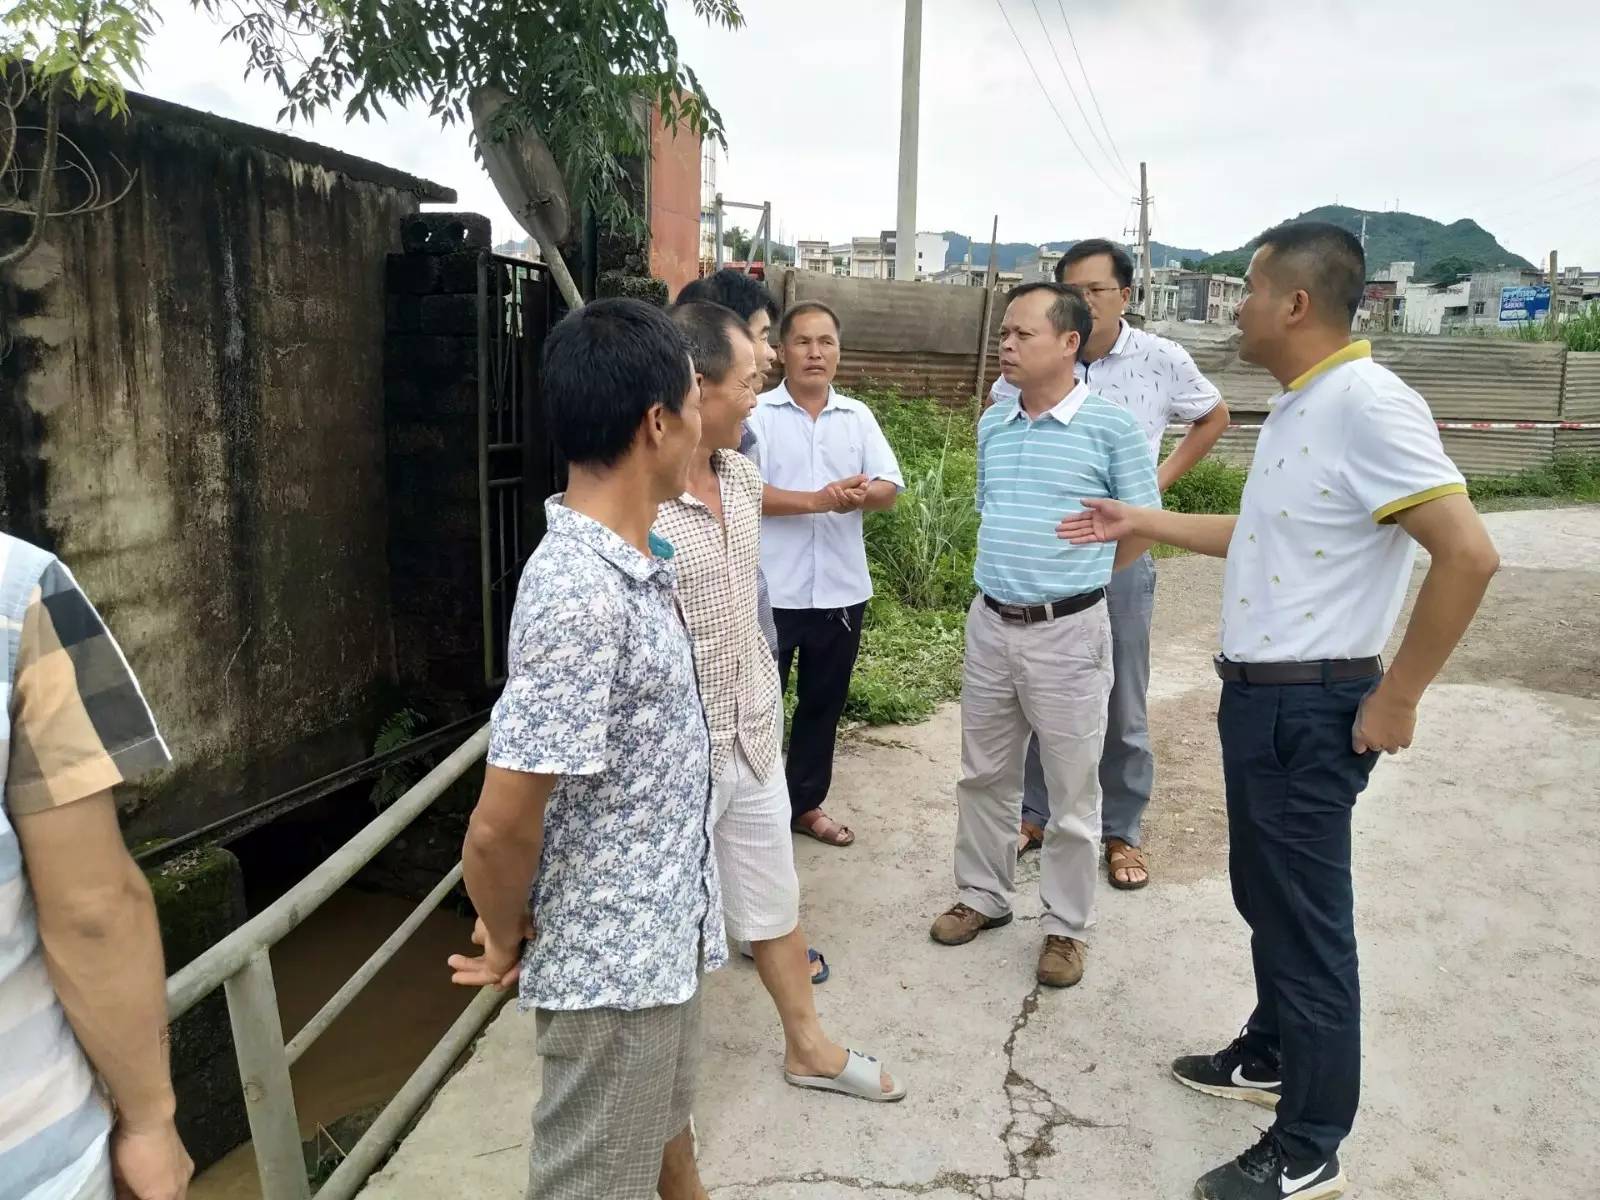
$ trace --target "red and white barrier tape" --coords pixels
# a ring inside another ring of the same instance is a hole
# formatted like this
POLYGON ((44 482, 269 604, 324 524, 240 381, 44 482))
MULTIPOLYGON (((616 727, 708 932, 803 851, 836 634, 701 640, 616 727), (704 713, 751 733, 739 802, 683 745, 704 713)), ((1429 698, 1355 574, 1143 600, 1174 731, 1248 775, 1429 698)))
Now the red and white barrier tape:
MULTIPOLYGON (((1546 430, 1574 431, 1600 429, 1600 422, 1459 422, 1439 421, 1435 423, 1440 430, 1474 431, 1511 430, 1527 431, 1546 430)), ((1228 430, 1260 430, 1264 425, 1257 423, 1229 423, 1228 430)), ((1168 433, 1180 434, 1187 431, 1188 426, 1172 425, 1167 428, 1168 433)))

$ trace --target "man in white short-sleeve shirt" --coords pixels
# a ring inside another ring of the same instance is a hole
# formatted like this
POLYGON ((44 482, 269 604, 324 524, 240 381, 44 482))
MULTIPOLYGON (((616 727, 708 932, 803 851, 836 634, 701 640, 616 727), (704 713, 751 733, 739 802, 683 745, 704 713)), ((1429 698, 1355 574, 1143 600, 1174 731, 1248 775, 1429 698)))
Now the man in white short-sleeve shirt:
MULTIPOLYGON (((1057 281, 1077 286, 1087 299, 1095 321, 1075 373, 1095 393, 1129 411, 1145 434, 1163 492, 1204 458, 1227 428, 1230 414, 1217 389, 1200 371, 1186 349, 1174 341, 1133 327, 1123 318, 1132 295, 1134 264, 1125 248, 1104 238, 1074 243, 1056 266, 1057 281), (1190 427, 1164 462, 1159 458, 1166 429, 1175 423, 1190 427)), ((1149 881, 1148 863, 1142 845, 1142 818, 1153 794, 1155 764, 1150 742, 1147 707, 1150 635, 1157 575, 1154 559, 1148 553, 1114 574, 1107 588, 1107 609, 1112 631, 1114 681, 1108 703, 1105 741, 1098 772, 1102 790, 1101 833, 1109 883, 1122 890, 1142 889, 1149 881)), ((1036 736, 1028 743, 1018 852, 1040 848, 1052 813, 1036 736)), ((1016 400, 1018 389, 1002 376, 991 389, 990 402, 1016 400)))
POLYGON ((1059 532, 1070 540, 1160 541, 1227 559, 1217 672, 1224 682, 1218 718, 1226 782, 1232 887, 1236 906, 1250 927, 1257 1003, 1241 1037, 1214 1054, 1181 1057, 1172 1064, 1177 1080, 1201 1092, 1275 1107, 1275 1122, 1256 1146, 1198 1180, 1200 1200, 1328 1200, 1346 1189, 1337 1151, 1352 1127, 1360 1089, 1360 1001, 1351 873, 1351 813, 1380 752, 1395 753, 1411 744, 1419 699, 1466 631, 1499 561, 1421 396, 1370 358, 1370 344, 1350 341, 1349 327, 1364 290, 1365 264, 1359 241, 1336 225, 1296 221, 1260 235, 1239 314, 1241 358, 1267 368, 1284 387, 1263 426, 1238 516, 1180 515, 1091 500, 1088 512, 1064 518, 1059 532), (1386 674, 1380 658, 1408 588, 1419 542, 1432 558, 1400 648, 1386 674))
POLYGON ((833 389, 841 352, 838 316, 824 303, 809 301, 790 306, 780 320, 780 351, 786 375, 782 384, 762 396, 749 421, 759 443, 758 461, 764 481, 762 556, 779 639, 779 667, 785 690, 798 655, 797 706, 792 719, 786 770, 795 830, 835 847, 853 843, 854 833, 821 811, 830 787, 837 730, 859 648, 865 607, 873 592, 864 543, 864 513, 891 508, 905 485, 895 456, 868 406, 833 389))

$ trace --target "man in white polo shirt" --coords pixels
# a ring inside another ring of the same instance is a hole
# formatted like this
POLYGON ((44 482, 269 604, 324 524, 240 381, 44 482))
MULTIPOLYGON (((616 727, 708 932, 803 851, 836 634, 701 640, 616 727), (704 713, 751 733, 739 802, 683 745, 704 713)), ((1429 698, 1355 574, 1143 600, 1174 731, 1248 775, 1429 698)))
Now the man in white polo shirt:
MULTIPOLYGON (((1088 301, 1095 324, 1081 351, 1076 374, 1094 393, 1128 410, 1146 435, 1162 493, 1205 457, 1228 426, 1229 412, 1216 387, 1200 372, 1189 353, 1178 343, 1131 326, 1124 315, 1132 295, 1134 265, 1126 249, 1104 238, 1074 243, 1056 266, 1057 281, 1079 287, 1088 301), (1166 429, 1175 423, 1191 426, 1164 462, 1159 458, 1166 429)), ((1152 797, 1155 773, 1147 716, 1150 636, 1156 578, 1154 559, 1147 553, 1113 576, 1106 589, 1113 644, 1114 681, 1108 704, 1105 744, 1098 770, 1102 789, 1102 835, 1109 883, 1121 890, 1138 890, 1149 882, 1148 862, 1142 847, 1142 816, 1152 797)), ((1050 805, 1036 736, 1030 740, 1025 772, 1019 853, 1040 848, 1050 816, 1050 805)), ((991 390, 990 401, 1015 400, 1019 390, 1002 376, 991 390)))
POLYGON ((786 770, 795 830, 835 847, 853 844, 853 832, 821 811, 830 787, 837 730, 860 645, 862 619, 873 590, 865 553, 863 513, 891 508, 905 485, 894 454, 868 406, 833 389, 840 356, 840 325, 836 313, 824 303, 812 301, 792 305, 780 319, 780 348, 786 379, 761 398, 749 422, 759 444, 758 462, 764 479, 762 557, 779 638, 779 664, 784 689, 798 657, 797 706, 792 719, 786 770))
POLYGON ((1352 1127, 1359 1095, 1360 1004, 1351 874, 1351 813, 1380 752, 1394 753, 1411 745, 1420 698, 1467 629, 1499 560, 1421 396, 1370 358, 1370 343, 1351 341, 1349 329, 1366 281, 1364 255, 1354 236, 1334 225, 1295 221, 1260 235, 1238 317, 1241 358, 1265 367, 1284 386, 1262 428, 1238 516, 1179 515, 1088 499, 1085 512, 1064 517, 1058 532, 1071 542, 1165 543, 1227 559, 1217 672, 1224 682, 1219 712, 1230 834, 1230 874, 1236 907, 1251 929, 1257 1004, 1241 1036, 1220 1052, 1175 1060, 1176 1079, 1198 1091, 1275 1107, 1276 1120, 1257 1145, 1198 1180, 1200 1200, 1327 1200, 1345 1191, 1337 1150, 1352 1127), (1432 558, 1401 645, 1386 674, 1380 658, 1404 600, 1419 542, 1432 558))

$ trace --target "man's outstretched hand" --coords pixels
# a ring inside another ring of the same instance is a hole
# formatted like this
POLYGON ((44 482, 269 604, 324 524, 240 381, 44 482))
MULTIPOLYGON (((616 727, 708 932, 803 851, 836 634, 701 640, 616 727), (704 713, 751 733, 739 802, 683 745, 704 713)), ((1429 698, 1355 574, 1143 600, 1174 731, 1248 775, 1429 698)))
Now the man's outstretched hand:
POLYGON ((535 937, 535 929, 531 917, 524 915, 520 941, 508 946, 498 946, 491 942, 485 925, 481 918, 476 921, 472 937, 473 943, 485 950, 481 956, 451 955, 447 964, 452 970, 452 984, 471 987, 493 986, 502 991, 508 990, 518 982, 523 945, 535 937))
POLYGON ((1064 517, 1057 527, 1057 536, 1074 544, 1086 544, 1115 542, 1134 536, 1134 525, 1131 517, 1132 507, 1120 501, 1107 498, 1089 498, 1081 500, 1084 510, 1064 517))

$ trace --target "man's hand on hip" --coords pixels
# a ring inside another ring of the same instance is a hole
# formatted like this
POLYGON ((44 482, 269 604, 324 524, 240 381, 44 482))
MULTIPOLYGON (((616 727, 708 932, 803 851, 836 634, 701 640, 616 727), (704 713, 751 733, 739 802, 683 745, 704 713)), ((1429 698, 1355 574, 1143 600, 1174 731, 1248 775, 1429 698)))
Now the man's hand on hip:
POLYGON ((1410 746, 1414 736, 1417 713, 1416 703, 1397 695, 1385 680, 1365 697, 1359 707, 1352 733, 1353 750, 1359 754, 1378 751, 1394 754, 1410 746))
POLYGON ((145 1127, 126 1121, 119 1121, 111 1136, 110 1150, 117 1200, 184 1200, 194 1171, 193 1164, 170 1118, 145 1127))

